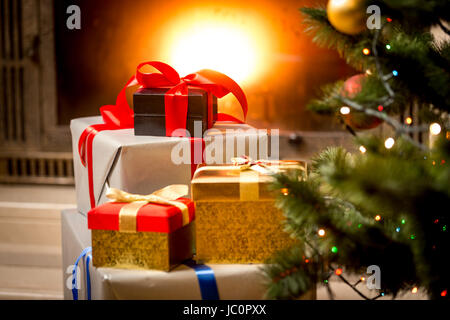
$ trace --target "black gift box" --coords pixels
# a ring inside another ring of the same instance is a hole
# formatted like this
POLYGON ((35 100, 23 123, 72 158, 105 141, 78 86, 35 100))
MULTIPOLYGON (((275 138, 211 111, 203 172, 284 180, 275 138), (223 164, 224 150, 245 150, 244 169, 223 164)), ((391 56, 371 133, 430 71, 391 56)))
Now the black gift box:
MULTIPOLYGON (((136 136, 166 136, 165 115, 165 93, 171 88, 143 88, 136 91, 133 96, 134 112, 134 131, 136 136)), ((202 127, 201 138, 203 135, 204 131, 208 129, 208 124, 214 124, 213 119, 217 113, 217 98, 206 91, 198 88, 189 88, 188 93, 188 110, 186 122, 186 128, 192 137, 194 137, 194 121, 202 121, 202 127), (212 99, 212 120, 208 115, 208 99, 212 99)))

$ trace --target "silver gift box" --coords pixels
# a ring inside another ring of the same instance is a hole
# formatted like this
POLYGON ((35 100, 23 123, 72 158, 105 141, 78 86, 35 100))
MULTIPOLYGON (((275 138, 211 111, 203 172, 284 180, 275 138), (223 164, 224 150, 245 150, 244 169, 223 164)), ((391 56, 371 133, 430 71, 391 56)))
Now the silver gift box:
MULTIPOLYGON (((195 271, 185 265, 181 265, 169 272, 148 270, 127 270, 107 268, 94 268, 90 263, 91 299, 143 299, 156 300, 160 299, 175 300, 194 300, 201 299, 200 289, 195 271)), ((266 290, 264 277, 260 265, 208 265, 214 272, 220 299, 238 299, 248 300, 263 299, 266 290)), ((62 210, 62 246, 64 279, 64 299, 72 300, 71 281, 73 265, 83 249, 91 245, 91 232, 87 228, 87 218, 75 210, 62 210)), ((87 298, 86 283, 85 261, 80 259, 79 268, 79 286, 78 295, 80 300, 87 298)))
MULTIPOLYGON (((132 128, 119 130, 101 131, 95 137, 93 143, 93 187, 96 206, 107 201, 105 194, 108 186, 120 189, 134 194, 147 194, 171 184, 185 184, 190 186, 191 174, 191 166, 188 162, 178 164, 171 161, 172 151, 182 149, 190 153, 190 141, 186 138, 146 136, 135 136, 132 128)), ((278 135, 270 135, 267 130, 257 130, 246 124, 224 123, 215 123, 213 130, 209 130, 205 138, 205 157, 208 164, 229 163, 232 157, 247 155, 254 159, 276 159, 278 155, 278 135)), ((83 131, 90 125, 102 123, 101 117, 87 117, 72 120, 70 125, 72 136, 77 203, 77 207, 80 212, 85 214, 91 209, 88 184, 88 169, 82 165, 78 152, 78 140, 83 131)), ((184 158, 191 159, 190 154, 184 158)))

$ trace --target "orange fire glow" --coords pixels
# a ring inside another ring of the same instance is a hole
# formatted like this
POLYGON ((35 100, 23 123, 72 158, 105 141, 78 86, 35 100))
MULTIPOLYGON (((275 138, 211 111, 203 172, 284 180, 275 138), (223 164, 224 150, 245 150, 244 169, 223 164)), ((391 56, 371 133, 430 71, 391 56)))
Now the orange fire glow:
POLYGON ((252 82, 264 72, 264 63, 269 53, 270 38, 263 20, 255 16, 246 17, 242 12, 240 18, 214 14, 207 7, 201 10, 186 11, 169 23, 168 32, 166 42, 163 46, 168 62, 182 75, 206 68, 225 73, 240 84, 252 82))

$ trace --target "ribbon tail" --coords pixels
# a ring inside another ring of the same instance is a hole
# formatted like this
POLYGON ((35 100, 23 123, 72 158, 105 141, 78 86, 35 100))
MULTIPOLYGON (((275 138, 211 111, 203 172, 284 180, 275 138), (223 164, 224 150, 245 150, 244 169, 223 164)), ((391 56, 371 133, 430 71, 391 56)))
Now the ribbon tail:
POLYGON ((90 134, 87 139, 86 152, 86 161, 88 172, 88 182, 89 196, 91 208, 94 208, 95 206, 96 201, 94 193, 93 162, 93 140, 95 136, 95 134, 90 134))
POLYGON ((111 125, 103 124, 96 124, 88 127, 83 131, 79 139, 78 144, 78 151, 81 162, 83 166, 87 167, 88 173, 88 183, 90 203, 92 208, 95 206, 95 199, 93 187, 93 151, 92 147, 95 136, 101 131, 114 129, 111 125))
POLYGON ((87 300, 91 300, 91 285, 90 276, 90 272, 89 268, 90 262, 92 259, 92 255, 90 254, 88 254, 86 258, 86 282, 87 296, 87 300))
POLYGON ((173 136, 173 135, 186 137, 186 125, 188 109, 188 86, 184 83, 179 84, 168 91, 165 95, 165 116, 166 132, 166 136, 173 136))
POLYGON ((116 100, 116 105, 106 105, 101 107, 100 110, 104 123, 116 128, 117 129, 132 128, 134 125, 134 112, 130 107, 127 100, 126 95, 126 89, 139 84, 134 74, 119 93, 116 100))
POLYGON ((197 168, 199 164, 204 163, 205 140, 201 138, 190 138, 191 163, 191 179, 192 179, 197 168))

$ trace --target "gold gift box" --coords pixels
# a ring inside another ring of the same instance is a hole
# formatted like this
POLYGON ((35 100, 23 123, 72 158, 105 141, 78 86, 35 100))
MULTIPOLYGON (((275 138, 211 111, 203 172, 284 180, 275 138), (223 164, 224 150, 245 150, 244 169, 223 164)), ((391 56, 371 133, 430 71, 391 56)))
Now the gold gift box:
MULTIPOLYGON (((291 245, 294 241, 283 229, 284 214, 275 207, 275 195, 267 187, 273 180, 272 176, 259 171, 252 167, 244 171, 242 166, 225 165, 215 166, 199 166, 192 180, 192 195, 196 208, 196 259, 202 262, 215 263, 263 263, 277 251, 291 245)), ((306 171, 306 163, 297 161, 286 161, 279 165, 268 165, 270 169, 275 171, 302 170, 306 171)))
POLYGON ((119 231, 109 230, 92 230, 92 244, 93 264, 96 267, 107 267, 127 269, 152 269, 168 271, 182 262, 192 257, 194 246, 194 222, 189 224, 171 233, 159 232, 147 232, 125 233, 119 231))

